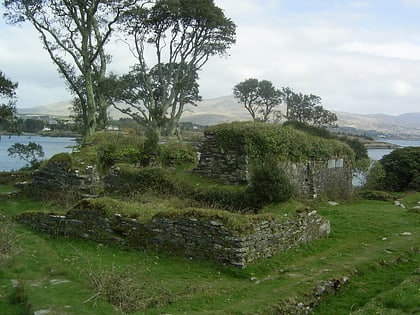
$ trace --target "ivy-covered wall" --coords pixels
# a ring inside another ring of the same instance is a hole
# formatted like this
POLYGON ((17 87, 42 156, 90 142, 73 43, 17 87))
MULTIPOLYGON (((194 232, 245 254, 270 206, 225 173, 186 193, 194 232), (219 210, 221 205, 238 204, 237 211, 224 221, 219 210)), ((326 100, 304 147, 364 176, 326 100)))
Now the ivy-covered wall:
POLYGON ((280 221, 269 215, 253 215, 246 216, 222 211, 200 210, 161 212, 146 222, 118 213, 111 213, 99 208, 92 207, 85 201, 63 215, 51 213, 25 213, 15 217, 16 221, 23 223, 38 231, 58 236, 79 237, 100 242, 115 243, 141 249, 149 248, 193 258, 210 260, 243 268, 248 264, 258 259, 269 257, 283 251, 315 240, 328 235, 330 231, 330 222, 319 215, 316 211, 296 213, 280 221))
POLYGON ((246 183, 249 179, 249 170, 252 164, 271 159, 276 159, 296 189, 297 193, 305 197, 311 197, 321 194, 333 197, 337 196, 344 197, 352 193, 352 164, 354 157, 353 151, 345 144, 337 140, 325 139, 307 134, 290 126, 284 127, 279 125, 247 122, 237 122, 235 123, 218 125, 210 128, 205 132, 205 138, 199 150, 201 155, 198 165, 194 171, 203 175, 219 179, 227 183, 246 183))

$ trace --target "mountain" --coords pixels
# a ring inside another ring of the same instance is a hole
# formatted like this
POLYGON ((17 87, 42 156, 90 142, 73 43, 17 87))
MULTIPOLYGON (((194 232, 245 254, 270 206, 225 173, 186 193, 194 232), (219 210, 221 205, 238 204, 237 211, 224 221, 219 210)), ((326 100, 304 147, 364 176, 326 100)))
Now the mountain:
MULTIPOLYGON (((356 133, 369 135, 373 137, 399 137, 420 139, 420 112, 416 113, 407 113, 395 116, 383 114, 372 114, 366 115, 343 112, 335 112, 338 118, 338 124, 341 130, 356 133)), ((205 126, 240 120, 250 120, 251 118, 249 114, 243 106, 237 102, 233 95, 200 101, 197 106, 188 106, 186 112, 183 114, 182 121, 205 126)), ((18 113, 22 115, 45 115, 67 117, 70 115, 70 103, 66 102, 61 102, 48 105, 29 108, 19 108, 18 113)), ((110 111, 110 116, 114 119, 118 119, 125 116, 113 108, 110 111)), ((284 112, 285 108, 280 109, 284 112)))

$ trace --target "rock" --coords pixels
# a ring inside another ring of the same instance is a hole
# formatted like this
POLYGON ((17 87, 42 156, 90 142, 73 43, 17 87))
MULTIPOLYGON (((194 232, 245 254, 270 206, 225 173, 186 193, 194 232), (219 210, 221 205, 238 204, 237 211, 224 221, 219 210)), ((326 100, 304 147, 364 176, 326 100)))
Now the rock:
POLYGON ((399 235, 406 236, 410 236, 413 234, 410 232, 404 232, 399 235))
POLYGON ((328 204, 332 206, 336 206, 340 204, 334 201, 328 201, 328 204))

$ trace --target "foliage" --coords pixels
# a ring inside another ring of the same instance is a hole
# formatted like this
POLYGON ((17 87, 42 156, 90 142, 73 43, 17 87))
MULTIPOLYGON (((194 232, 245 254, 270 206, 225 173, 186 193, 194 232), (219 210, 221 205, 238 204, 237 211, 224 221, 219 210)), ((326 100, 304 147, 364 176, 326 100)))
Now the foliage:
POLYGON ((15 256, 18 255, 21 250, 18 241, 20 239, 9 225, 0 217, 0 267, 6 267, 15 256))
POLYGON ((286 201, 292 197, 293 192, 293 188, 285 174, 274 159, 268 159, 252 166, 250 174, 250 182, 247 188, 247 196, 254 207, 259 208, 266 204, 275 203, 286 201))
POLYGON ((400 148, 393 150, 390 154, 386 155, 379 161, 382 166, 385 173, 384 179, 384 184, 388 191, 405 191, 409 190, 420 191, 420 147, 406 147, 404 148, 400 148))
POLYGON ((384 191, 368 190, 364 189, 359 192, 359 194, 360 196, 365 199, 371 200, 390 201, 394 199, 394 195, 393 197, 390 193, 384 191))
MULTIPOLYGON (((16 126, 17 112, 14 97, 15 99, 16 91, 18 84, 13 82, 8 78, 4 74, 1 70, 0 72, 0 99, 4 98, 8 99, 7 103, 0 104, 0 131, 5 130, 16 131, 16 126)), ((1 133, 0 135, 0 141, 1 139, 1 133)))
POLYGON ((101 0, 87 1, 31 1, 9 0, 4 2, 7 11, 5 16, 9 23, 14 24, 29 21, 40 35, 43 46, 65 80, 69 89, 75 97, 74 102, 76 117, 83 123, 83 133, 85 137, 95 132, 97 127, 103 128, 107 115, 107 108, 101 87, 101 83, 105 78, 107 64, 110 60, 110 56, 105 53, 105 45, 109 40, 115 24, 126 7, 131 5, 137 1, 107 1, 101 0))
POLYGON ((164 306, 170 303, 172 299, 171 293, 165 287, 162 283, 155 282, 144 274, 139 274, 139 271, 127 270, 118 270, 114 267, 109 271, 103 270, 99 272, 95 272, 91 266, 87 271, 90 282, 96 292, 88 301, 93 303, 98 299, 103 297, 111 304, 121 311, 127 314, 136 311, 142 311, 154 307, 159 307, 164 306))
POLYGON ((168 142, 160 145, 160 149, 159 160, 163 166, 174 166, 189 165, 196 164, 197 160, 197 150, 192 145, 180 142, 176 142, 168 142))
MULTIPOLYGON (((14 259, 11 265, 0 270, 0 309, 6 314, 22 314, 12 311, 7 295, 12 291, 11 279, 25 279, 27 296, 34 309, 51 309, 53 313, 62 314, 72 313, 82 315, 98 314, 119 315, 121 311, 109 303, 104 295, 90 303, 82 303, 97 293, 87 273, 90 265, 94 276, 102 275, 133 280, 129 285, 136 283, 145 290, 143 296, 153 296, 160 301, 167 301, 169 291, 170 303, 131 313, 137 315, 146 313, 151 315, 184 313, 193 314, 271 314, 284 309, 292 302, 296 305, 302 303, 316 314, 348 314, 351 307, 352 314, 406 314, 415 313, 418 306, 418 267, 420 263, 419 251, 415 248, 419 233, 418 214, 413 214, 388 202, 364 200, 356 200, 351 203, 331 206, 326 203, 317 203, 316 211, 331 221, 332 231, 329 237, 255 262, 246 268, 240 269, 148 250, 132 250, 122 247, 96 243, 78 239, 47 237, 41 233, 36 233, 20 225, 10 225, 11 230, 22 236, 20 243, 22 251, 18 259, 14 259), (341 292, 315 300, 313 305, 307 304, 319 282, 328 279, 341 279, 349 276, 350 282, 341 288, 341 292), (50 285, 52 279, 70 280, 66 283, 50 285), (405 231, 412 232, 411 236, 400 235, 405 231), (144 281, 150 282, 151 286, 143 286, 144 281)), ((27 200, 20 196, 1 202, 2 213, 9 218, 25 211, 56 211, 48 205, 27 200)), ((401 196, 404 205, 415 205, 420 199, 419 192, 401 196)), ((118 292, 124 291, 123 286, 117 288, 118 292)), ((276 205, 280 210, 284 205, 276 205)), ((203 208, 203 216, 207 214, 203 208)))
POLYGON ((6 77, 2 71, 0 71, 0 97, 2 98, 4 97, 9 98, 13 98, 16 94, 16 90, 18 86, 18 84, 13 82, 8 78, 6 77))
POLYGON ((253 78, 250 78, 234 86, 233 93, 236 99, 243 104, 252 117, 253 121, 267 122, 271 119, 275 121, 279 120, 281 113, 276 107, 282 103, 282 94, 280 90, 276 89, 270 81, 265 80, 259 81, 253 78))
POLYGON ((257 215, 251 214, 243 215, 245 214, 238 214, 227 211, 207 209, 189 209, 185 210, 180 210, 162 211, 156 214, 154 218, 163 219, 168 218, 172 220, 195 219, 200 221, 207 222, 214 221, 223 224, 228 230, 236 232, 239 235, 245 235, 255 230, 256 225, 263 222, 270 222, 275 220, 275 216, 271 214, 261 214, 257 215))
POLYGON ((35 168, 39 166, 40 162, 39 158, 43 158, 45 154, 41 145, 37 144, 33 142, 30 142, 27 144, 16 143, 9 147, 7 151, 9 156, 13 157, 17 157, 22 160, 26 161, 31 168, 35 168))
POLYGON ((286 119, 289 121, 295 121, 319 127, 335 127, 335 123, 337 120, 336 114, 324 109, 321 103, 321 97, 313 94, 308 95, 301 93, 295 93, 288 87, 282 89, 283 97, 283 101, 286 105, 286 119))
POLYGON ((159 194, 169 193, 174 191, 174 185, 169 172, 163 168, 157 167, 151 167, 135 168, 126 164, 117 164, 113 171, 117 173, 116 178, 110 180, 114 183, 113 190, 125 195, 133 193, 133 192, 140 193, 148 191, 152 191, 159 194))
POLYGON ((117 132, 98 132, 86 139, 84 145, 80 148, 80 152, 74 155, 85 163, 92 165, 97 165, 101 172, 105 172, 113 165, 117 163, 137 163, 144 159, 146 154, 145 145, 145 139, 136 135, 129 135, 117 132))
POLYGON ((122 28, 133 42, 132 51, 136 56, 138 62, 130 73, 119 78, 113 78, 110 83, 114 87, 108 97, 110 102, 118 109, 149 129, 153 129, 160 136, 162 132, 170 136, 179 134, 179 121, 188 103, 193 104, 201 99, 198 93, 198 73, 210 58, 215 55, 224 56, 226 52, 235 42, 235 25, 212 0, 161 0, 135 7, 124 15, 122 22, 122 28), (149 48, 154 52, 154 57, 144 52, 149 48), (121 101, 127 105, 120 105, 121 101))
POLYGON ((182 186, 184 195, 200 203, 204 207, 228 210, 231 211, 237 211, 241 212, 252 209, 252 205, 248 202, 250 201, 246 193, 244 186, 236 185, 223 185, 219 183, 211 185, 204 185, 192 186, 183 184, 182 186))
POLYGON ((217 125, 209 128, 207 132, 213 132, 217 137, 220 145, 225 151, 234 150, 243 144, 251 160, 261 160, 268 156, 271 158, 277 158, 282 161, 295 161, 293 162, 306 161, 309 159, 327 159, 337 156, 346 156, 353 158, 353 152, 348 146, 339 141, 324 139, 301 132, 289 126, 283 126, 271 124, 243 122, 237 122, 233 123, 217 125))

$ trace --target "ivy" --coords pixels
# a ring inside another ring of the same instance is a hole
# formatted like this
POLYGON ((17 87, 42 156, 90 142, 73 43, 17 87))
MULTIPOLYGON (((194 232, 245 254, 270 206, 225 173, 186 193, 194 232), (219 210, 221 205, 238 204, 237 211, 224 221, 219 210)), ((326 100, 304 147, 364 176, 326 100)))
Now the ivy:
POLYGON ((342 156, 347 156, 353 159, 354 155, 353 151, 345 144, 337 140, 327 139, 321 138, 295 129, 291 126, 284 126, 272 124, 253 122, 235 122, 233 123, 223 124, 211 127, 205 132, 208 134, 214 134, 217 138, 219 148, 224 151, 236 151, 241 147, 245 148, 245 153, 253 160, 265 159, 268 156, 275 156, 282 161, 287 161, 300 162, 315 159, 315 160, 326 159, 342 156))

